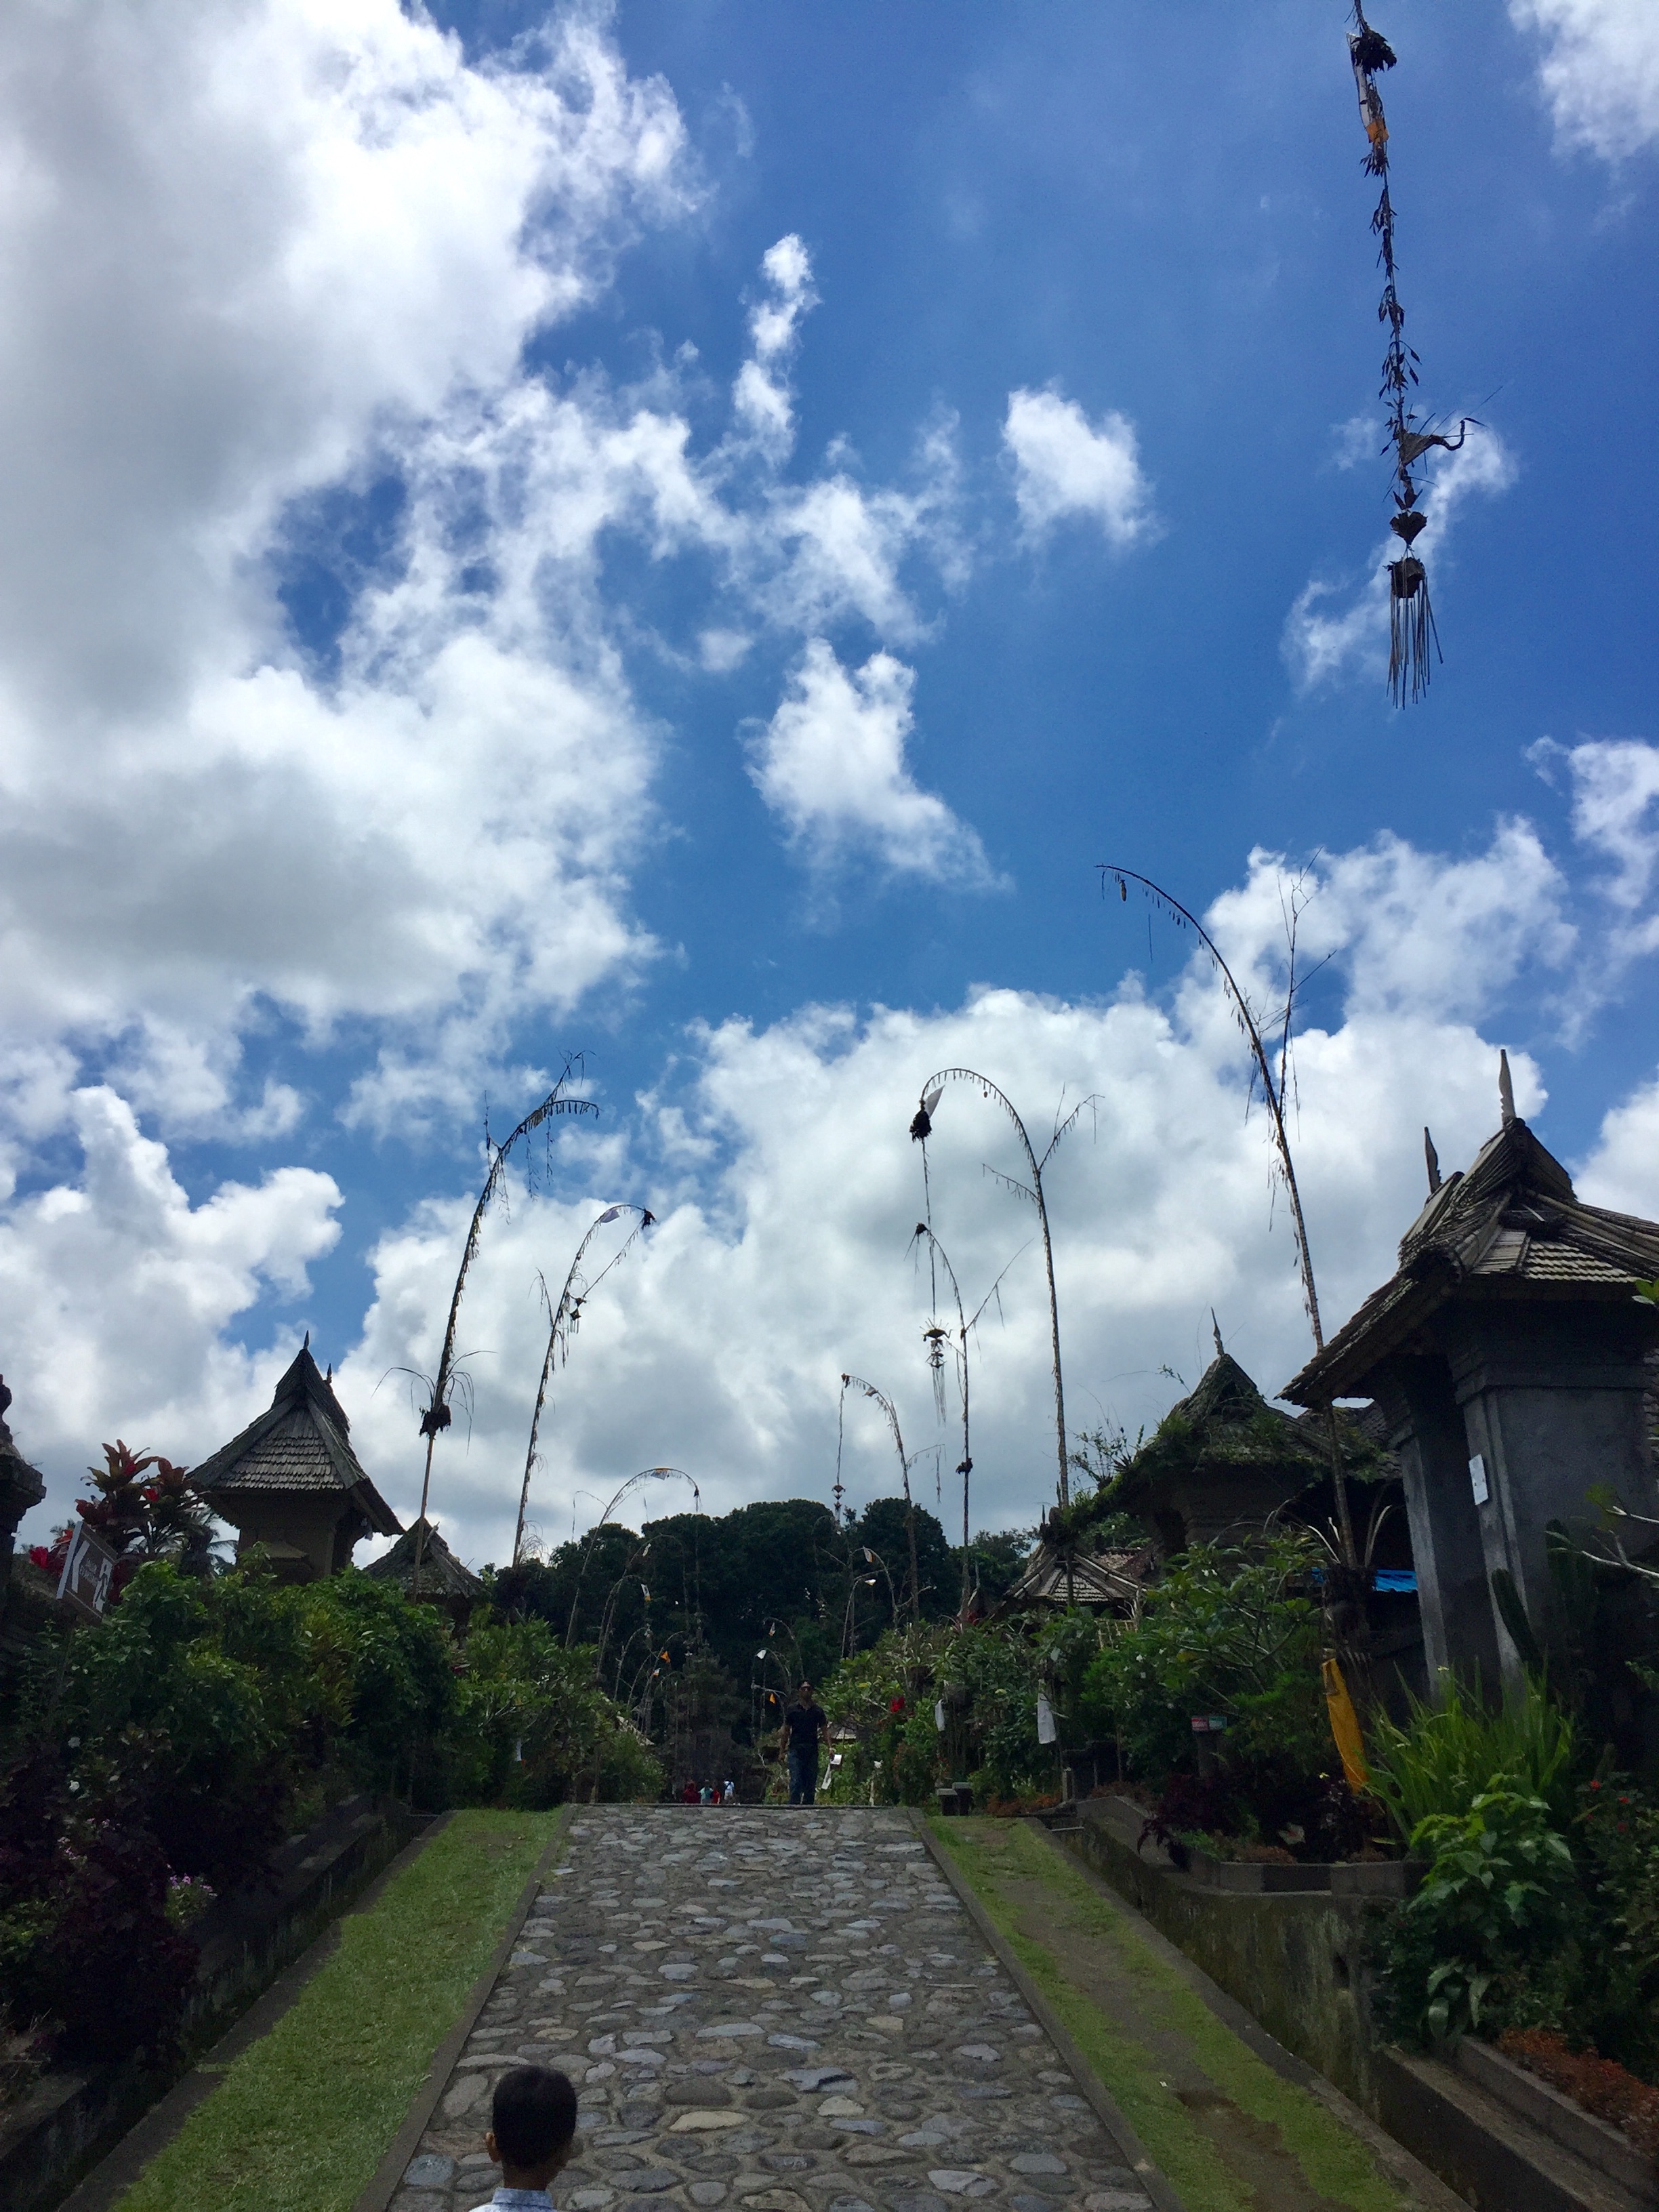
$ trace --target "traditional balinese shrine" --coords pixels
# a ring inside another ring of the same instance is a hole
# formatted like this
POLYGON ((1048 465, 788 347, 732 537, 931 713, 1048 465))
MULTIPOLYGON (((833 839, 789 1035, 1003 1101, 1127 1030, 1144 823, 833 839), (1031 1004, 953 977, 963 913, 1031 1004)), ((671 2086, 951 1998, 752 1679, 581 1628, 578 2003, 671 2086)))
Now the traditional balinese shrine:
POLYGON ((1430 1680, 1442 1668, 1518 1685, 1522 1661, 1503 1618, 1518 1600, 1532 1636, 1547 1650, 1558 1618, 1546 1535, 1551 1522, 1593 1528, 1599 1516, 1588 1492, 1605 1484, 1631 1513, 1659 1514, 1647 1400, 1648 1358, 1659 1341, 1659 1308, 1638 1295, 1638 1285, 1659 1276, 1659 1224, 1582 1204, 1565 1170, 1514 1112, 1506 1057, 1500 1067, 1501 1125, 1468 1170, 1442 1178, 1430 1143, 1428 1201, 1401 1243, 1399 1268, 1280 1395, 1310 1408, 1345 1398, 1372 1399, 1382 1410, 1405 1483, 1430 1680))
MULTIPOLYGON (((1313 1424, 1268 1405, 1250 1376, 1225 1352, 1217 1334, 1217 1354, 1190 1395, 1172 1407, 1152 1437, 1132 1455, 1112 1490, 1110 1504, 1138 1518, 1152 1531, 1160 1557, 1167 1560, 1194 1545, 1243 1540, 1298 1499, 1331 1483, 1329 1436, 1322 1422, 1313 1424)), ((1344 1418, 1338 1425, 1345 1469, 1352 1479, 1375 1481, 1395 1471, 1360 1425, 1344 1418)))
POLYGON ((238 1558, 255 1545, 262 1546, 275 1571, 284 1580, 306 1581, 337 1573, 350 1564, 354 1546, 368 1534, 400 1535, 402 1525, 367 1476, 349 1445, 348 1418, 308 1348, 308 1339, 277 1384, 270 1408, 192 1472, 192 1480, 216 1516, 238 1528, 238 1558))
POLYGON ((483 1580, 457 1559, 438 1530, 419 1517, 396 1543, 363 1570, 368 1576, 449 1613, 458 1628, 465 1628, 473 1607, 483 1597, 483 1580))

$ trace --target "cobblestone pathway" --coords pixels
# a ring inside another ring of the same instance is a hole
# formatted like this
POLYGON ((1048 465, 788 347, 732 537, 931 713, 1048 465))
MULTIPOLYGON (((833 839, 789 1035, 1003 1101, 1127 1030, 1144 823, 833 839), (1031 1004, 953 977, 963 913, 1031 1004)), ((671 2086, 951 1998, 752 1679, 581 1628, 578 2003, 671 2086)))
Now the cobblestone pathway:
POLYGON ((585 1808, 462 2055, 398 2195, 392 2212, 455 2212, 488 2201, 495 2177, 480 2147, 495 2078, 525 2059, 562 2066, 580 2095, 580 2154, 553 2191, 565 2212, 945 2212, 983 2199, 988 2212, 1146 2212, 1149 2200, 902 1813, 882 1810, 585 1808))

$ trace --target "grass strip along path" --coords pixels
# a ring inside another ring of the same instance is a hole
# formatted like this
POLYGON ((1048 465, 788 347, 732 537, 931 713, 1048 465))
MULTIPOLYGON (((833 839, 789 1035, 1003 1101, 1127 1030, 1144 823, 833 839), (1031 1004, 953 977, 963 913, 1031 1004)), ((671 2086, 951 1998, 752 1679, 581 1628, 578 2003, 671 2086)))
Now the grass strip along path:
POLYGON ((514 1907, 563 1816, 468 1810, 457 1814, 391 1882, 371 1909, 343 1920, 337 1946, 275 2027, 228 2065, 222 2081, 120 2199, 118 2212, 343 2212, 368 2184, 426 2078, 433 2057, 500 1943, 514 1907))
POLYGON ((1194 1990, 1139 1936, 1134 1919, 1115 1906, 1030 1823, 934 1818, 932 1830, 1191 2212, 1404 2212, 1412 2203, 1378 2167, 1366 2145, 1308 2092, 1278 2075, 1209 2009, 1194 1990))

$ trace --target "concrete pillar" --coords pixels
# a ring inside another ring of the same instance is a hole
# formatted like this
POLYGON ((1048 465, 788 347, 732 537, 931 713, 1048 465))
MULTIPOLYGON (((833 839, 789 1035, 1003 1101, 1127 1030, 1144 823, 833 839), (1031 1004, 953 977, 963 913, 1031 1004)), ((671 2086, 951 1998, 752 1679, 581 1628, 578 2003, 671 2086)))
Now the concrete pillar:
POLYGON ((1437 1692, 1443 1668, 1471 1683, 1477 1676, 1490 1698, 1496 1693, 1501 1667, 1481 1533, 1469 1480, 1464 1423, 1446 1359, 1431 1355, 1391 1358, 1369 1380, 1390 1428, 1389 1443, 1401 1465, 1413 1547, 1426 1664, 1431 1692, 1437 1692))
MULTIPOLYGON (((1659 1511, 1644 1397, 1644 1356, 1659 1333, 1659 1310, 1632 1300, 1628 1304, 1462 1304, 1445 1317, 1443 1330, 1469 1463, 1480 1462, 1469 1492, 1485 1485, 1486 1500, 1475 1509, 1486 1576, 1505 1568, 1512 1577, 1536 1640, 1546 1648, 1559 1631, 1555 1588, 1547 1561, 1547 1530, 1551 1521, 1593 1525, 1597 1513, 1585 1494, 1592 1483, 1608 1485, 1631 1511, 1651 1516, 1659 1511)), ((1518 1690, 1522 1680, 1522 1659, 1499 1619, 1498 1634, 1506 1687, 1518 1690)))

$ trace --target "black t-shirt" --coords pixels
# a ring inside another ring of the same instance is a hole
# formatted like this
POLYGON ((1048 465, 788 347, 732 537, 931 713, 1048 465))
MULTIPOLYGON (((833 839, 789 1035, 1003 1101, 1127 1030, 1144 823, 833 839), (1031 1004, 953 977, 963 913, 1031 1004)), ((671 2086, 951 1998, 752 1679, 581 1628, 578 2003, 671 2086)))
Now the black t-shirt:
POLYGON ((787 1707, 785 1713, 785 1724, 788 1729, 790 1751, 816 1751, 820 1734, 827 1726, 827 1717, 823 1710, 815 1704, 803 1706, 797 1703, 787 1707))

